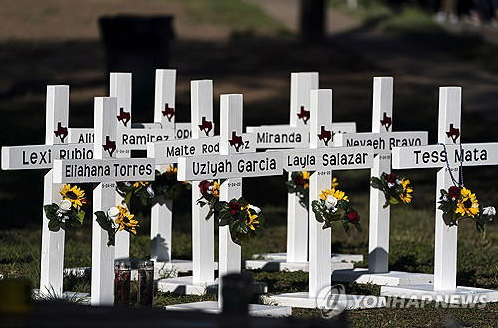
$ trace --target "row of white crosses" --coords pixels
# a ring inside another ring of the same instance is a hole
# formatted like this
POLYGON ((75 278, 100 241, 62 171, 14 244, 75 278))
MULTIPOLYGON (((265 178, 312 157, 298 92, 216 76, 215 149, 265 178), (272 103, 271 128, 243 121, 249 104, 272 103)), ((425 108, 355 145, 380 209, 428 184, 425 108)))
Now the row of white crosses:
MULTIPOLYGON (((311 90, 310 146, 308 150, 292 150, 284 151, 284 169, 290 172, 304 170, 313 171, 310 177, 309 202, 309 291, 270 296, 266 299, 272 304, 304 308, 327 307, 326 296, 334 293, 331 281, 331 230, 338 227, 323 229, 323 223, 318 222, 312 209, 312 201, 319 199, 319 195, 322 190, 331 188, 333 170, 348 170, 373 168, 373 151, 367 147, 332 147, 331 127, 332 123, 332 90, 327 89, 311 90), (303 163, 307 163, 304 168, 298 163, 303 163), (321 298, 324 303, 320 302, 321 298)), ((353 308, 369 307, 364 302, 364 297, 352 295, 342 295, 341 301, 344 307, 353 308)), ((382 304, 375 299, 375 304, 382 304)))
POLYGON ((461 163, 464 166, 475 166, 498 165, 498 143, 486 143, 460 144, 461 132, 461 87, 442 87, 439 91, 439 106, 438 145, 418 146, 393 149, 393 169, 402 169, 437 168, 436 197, 434 267, 434 283, 415 283, 399 286, 381 286, 381 294, 388 296, 425 299, 430 298, 448 303, 475 303, 498 302, 498 291, 471 287, 456 286, 457 262, 457 236, 458 226, 447 226, 442 218, 443 212, 437 208, 441 189, 447 189, 453 184, 451 175, 458 177, 461 163))
MULTIPOLYGON (((423 131, 409 132, 393 132, 393 77, 375 77, 373 85, 373 101, 372 132, 360 133, 338 134, 334 141, 334 146, 345 147, 364 146, 369 147, 375 152, 374 165, 371 170, 371 177, 380 178, 382 173, 391 174, 391 153, 393 147, 398 146, 427 145, 428 139, 428 133, 423 131)), ((385 198, 383 192, 370 186, 369 229, 369 254, 368 269, 338 270, 333 272, 332 279, 339 282, 348 282, 355 281, 359 283, 368 283, 380 285, 395 285, 411 283, 429 283, 433 281, 433 276, 428 274, 402 272, 389 270, 390 207, 384 208, 385 198)))
MULTIPOLYGON (((210 137, 213 127, 213 84, 212 80, 191 81, 191 123, 192 139, 151 143, 148 147, 148 157, 155 159, 157 164, 170 163, 176 163, 179 156, 187 156, 216 155, 220 153, 220 136, 210 137)), ((214 278, 214 271, 218 265, 214 261, 214 220, 205 220, 208 211, 207 207, 202 208, 197 202, 201 195, 198 185, 199 181, 192 181, 192 276, 162 279, 158 280, 158 290, 165 292, 172 292, 186 294, 204 294, 207 288, 216 288, 217 283, 214 278)), ((255 152, 255 136, 250 134, 242 134, 241 143, 235 144, 240 153, 255 152)))
MULTIPOLYGON (((319 72, 301 72, 299 73, 291 73, 290 102, 290 125, 272 125, 256 127, 247 127, 247 132, 256 134, 256 148, 263 149, 308 148, 310 140, 309 135, 310 103, 310 91, 319 88, 319 72)), ((288 193, 287 226, 287 244, 286 253, 280 253, 258 254, 254 255, 254 259, 246 261, 246 269, 281 270, 291 271, 308 270, 308 210, 301 205, 296 194, 288 193)), ((343 269, 352 268, 351 262, 360 262, 364 259, 362 255, 332 254, 333 269, 343 269)), ((333 123, 331 128, 333 135, 337 133, 351 133, 356 131, 356 124, 352 121, 342 123, 333 123)))
MULTIPOLYGON (((244 143, 244 137, 242 133, 242 119, 243 97, 239 93, 230 95, 222 95, 220 99, 220 155, 210 156, 184 157, 178 158, 178 179, 182 181, 197 181, 217 179, 226 179, 222 184, 220 190, 220 201, 228 202, 233 199, 237 199, 242 196, 242 178, 247 177, 282 175, 282 156, 277 153, 252 153, 240 154, 242 150, 240 145, 244 143), (213 172, 214 167, 219 168, 213 172)), ((221 226, 219 230, 219 278, 228 274, 241 272, 241 247, 232 241, 228 226, 221 226)), ((167 309, 176 310, 190 310, 195 309, 213 312, 220 311, 222 302, 221 285, 218 289, 218 302, 205 302, 191 303, 168 306, 167 309)), ((289 307, 270 306, 251 304, 250 311, 252 315, 273 315, 277 316, 290 315, 291 311, 289 307)), ((202 216, 196 219, 206 220, 202 216)))
MULTIPOLYGON (((116 195, 116 182, 133 180, 142 181, 150 181, 155 179, 154 168, 155 163, 153 159, 139 158, 135 159, 127 158, 116 158, 117 118, 117 97, 96 97, 94 112, 94 160, 54 160, 53 181, 58 184, 65 183, 94 183, 93 200, 93 213, 100 211, 107 213, 109 208, 118 205, 116 195)), ((92 263, 91 286, 91 305, 105 305, 113 304, 114 298, 114 272, 115 246, 107 246, 108 238, 108 233, 100 227, 94 217, 92 225, 92 263)))

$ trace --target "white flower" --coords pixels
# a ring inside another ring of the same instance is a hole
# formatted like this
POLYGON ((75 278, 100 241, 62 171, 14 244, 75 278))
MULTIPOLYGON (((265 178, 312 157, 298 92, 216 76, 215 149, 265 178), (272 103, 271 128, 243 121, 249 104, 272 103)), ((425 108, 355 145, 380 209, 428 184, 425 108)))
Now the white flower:
POLYGON ((110 208, 109 209, 107 212, 108 217, 113 220, 119 217, 120 213, 119 209, 115 206, 110 208))
POLYGON ((387 184, 389 188, 391 188, 396 184, 388 182, 387 184))
POLYGON ((72 205, 71 201, 70 201, 66 199, 62 200, 59 206, 60 211, 63 213, 64 213, 70 210, 72 206, 72 205))
POLYGON ((492 206, 488 206, 483 209, 483 214, 486 215, 492 216, 496 215, 496 209, 492 206))
POLYGON ((396 182, 396 184, 401 185, 401 180, 397 179, 396 182))
POLYGON ((255 210, 253 211, 257 214, 259 214, 261 211, 262 210, 258 207, 253 205, 249 205, 249 209, 255 210))
POLYGON ((337 204, 338 200, 334 197, 330 195, 326 197, 325 203, 325 207, 328 209, 334 208, 337 204))
POLYGON ((213 189, 213 185, 210 185, 207 191, 208 194, 212 194, 213 189))

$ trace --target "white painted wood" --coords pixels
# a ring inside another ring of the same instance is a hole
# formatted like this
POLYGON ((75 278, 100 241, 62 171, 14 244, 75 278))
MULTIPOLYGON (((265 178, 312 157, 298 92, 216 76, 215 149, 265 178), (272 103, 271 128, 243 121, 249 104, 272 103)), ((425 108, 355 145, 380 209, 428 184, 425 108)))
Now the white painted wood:
MULTIPOLYGON (((91 305, 112 305, 114 293, 114 270, 115 246, 107 246, 108 236, 106 231, 101 228, 94 217, 92 224, 92 263, 91 286, 91 305)), ((95 134, 94 153, 96 159, 106 159, 116 156, 115 152, 111 154, 102 148, 106 143, 106 137, 115 140, 117 129, 117 121, 116 117, 117 99, 113 97, 95 97, 94 130, 95 134)), ((115 183, 99 183, 95 185, 93 193, 93 212, 102 211, 106 212, 111 207, 116 205, 116 200, 115 183)))
MULTIPOLYGON (((40 279, 40 292, 54 294, 61 297, 63 290, 63 274, 64 252, 64 245, 65 231, 61 229, 57 232, 53 232, 48 229, 48 220, 43 210, 42 236, 41 264, 40 279)), ((54 131, 58 130, 59 125, 64 128, 68 128, 69 102, 69 86, 61 85, 55 86, 47 86, 46 112, 46 122, 45 143, 48 145, 67 143, 67 137, 61 136, 57 137, 54 131)), ((55 203, 59 204, 62 198, 59 192, 62 186, 61 184, 54 184, 52 181, 52 169, 45 175, 44 182, 44 197, 42 205, 55 203)))
POLYGON ((162 262, 167 262, 172 260, 171 254, 172 250, 171 246, 172 234, 172 217, 173 201, 164 199, 164 197, 155 197, 154 200, 151 211, 151 260, 162 262))
MULTIPOLYGON (((192 139, 174 140, 162 142, 156 142, 147 144, 147 156, 156 159, 156 163, 159 164, 178 163, 178 157, 184 157, 206 155, 212 155, 219 154, 219 136, 213 136, 197 139, 192 139)), ((256 137, 255 134, 246 133, 241 136, 245 144, 240 149, 240 153, 252 153, 256 151, 255 142, 256 137)))
MULTIPOLYGON (((390 207, 384 208, 385 198, 383 192, 370 186, 369 241, 369 270, 373 273, 384 273, 389 271, 389 243, 390 221, 390 207)), ((375 77, 373 89, 373 105, 372 132, 385 133, 392 131, 392 124, 387 123, 383 124, 381 122, 385 117, 389 117, 393 121, 392 109, 393 105, 393 77, 375 77)), ((374 160, 374 165, 371 170, 371 177, 380 177, 382 173, 390 174, 391 170, 391 154, 378 154, 374 160)))
POLYGON ((161 122, 163 128, 175 128, 175 119, 176 115, 175 100, 176 72, 174 69, 156 69, 155 94, 154 122, 161 122))
MULTIPOLYGON (((242 135, 243 127, 243 94, 220 95, 220 155, 234 155, 237 151, 229 142, 234 133, 239 136, 242 135)), ((228 226, 219 226, 219 270, 218 307, 221 308, 222 304, 222 280, 225 275, 232 273, 239 273, 241 270, 241 247, 233 242, 231 238, 228 226)), ((229 201, 234 198, 237 199, 242 196, 242 178, 227 179, 220 187, 220 201, 229 201)))
MULTIPOLYGON (((115 97, 117 102, 116 110, 115 114, 118 120, 117 122, 116 131, 117 136, 116 139, 117 146, 116 153, 116 158, 131 158, 131 152, 129 148, 124 147, 130 143, 127 142, 129 137, 128 133, 131 131, 132 109, 132 73, 110 73, 110 97, 115 97)), ((129 258, 130 238, 129 233, 125 231, 120 231, 116 233, 115 240, 115 258, 120 259, 129 258)), ((123 200, 123 197, 116 192, 116 204, 120 204, 123 200)))
MULTIPOLYGON (((321 190, 330 188, 332 179, 332 170, 325 171, 314 171, 310 177, 309 202, 309 297, 316 297, 324 287, 329 286, 331 282, 331 264, 329 260, 331 257, 331 233, 330 229, 322 229, 322 224, 317 221, 311 207, 312 201, 319 199, 319 194, 321 190)), ((311 116, 310 139, 310 149, 314 149, 327 147, 332 140, 319 139, 319 135, 323 131, 331 131, 332 117, 332 90, 322 89, 318 90, 312 90, 310 94, 311 98, 311 116)))
POLYGON ((290 125, 294 127, 307 126, 309 121, 304 120, 297 115, 301 113, 302 110, 310 112, 310 91, 318 89, 319 83, 319 72, 301 72, 299 73, 291 73, 291 88, 290 92, 291 96, 290 109, 290 125))
MULTIPOLYGON (((130 181, 147 181, 154 180, 155 175, 154 170, 155 163, 154 159, 146 158, 137 158, 131 159, 119 158, 108 158, 98 161, 86 160, 55 160, 53 165, 54 175, 54 182, 59 183, 88 183, 92 182, 96 183, 105 182, 130 181)), ((109 152, 101 153, 96 155, 96 159, 103 154, 109 156, 109 152)), ((115 151, 112 155, 115 156, 115 151)))
MULTIPOLYGON (((285 259, 263 260, 245 260, 245 268, 249 270, 279 271, 302 271, 309 272, 309 265, 308 261, 304 262, 287 262, 286 257, 285 259)), ((331 271, 337 270, 341 271, 342 270, 353 269, 353 264, 350 262, 335 262, 331 261, 331 271)))
MULTIPOLYGON (((378 132, 372 133, 368 132, 364 133, 356 133, 336 134, 334 137, 334 145, 341 147, 370 147, 378 153, 390 154, 393 147, 406 147, 427 145, 428 139, 428 133, 424 131, 391 132, 390 132, 385 131, 383 132, 378 132)), ((371 122, 375 125, 375 119, 371 122)))
POLYGON ((393 286, 417 284, 432 284, 434 279, 433 274, 416 273, 395 271, 391 271, 384 273, 371 273, 370 268, 356 268, 352 270, 337 270, 332 272, 332 282, 348 283, 355 282, 359 284, 368 284, 384 286, 393 286))
MULTIPOLYGON (((192 239, 193 283, 197 283, 202 284, 214 281, 214 217, 206 221, 206 216, 209 210, 208 206, 201 207, 197 204, 197 200, 202 196, 198 187, 199 180, 192 182, 192 239)), ((191 81, 191 123, 192 139, 208 138, 210 134, 214 132, 213 119, 213 80, 191 81)))
POLYGON ((370 295, 353 295, 343 294, 339 296, 332 302, 330 302, 326 299, 316 299, 316 297, 306 292, 300 292, 296 293, 287 293, 278 295, 266 296, 263 297, 263 303, 279 306, 286 306, 300 308, 325 308, 333 310, 335 309, 340 310, 344 309, 351 310, 378 308, 382 308, 386 306, 386 298, 370 295))
MULTIPOLYGON (((270 306, 258 304, 249 304, 249 316, 276 317, 286 317, 291 315, 291 307, 275 306, 270 306)), ((166 306, 166 310, 177 311, 200 311, 208 313, 220 313, 222 307, 219 307, 217 302, 211 301, 203 301, 205 302, 188 303, 166 306)))
POLYGON ((156 142, 163 141, 173 140, 175 135, 175 130, 171 128, 167 129, 123 129, 118 131, 118 141, 123 154, 127 153, 129 154, 130 150, 146 150, 148 144, 156 142))

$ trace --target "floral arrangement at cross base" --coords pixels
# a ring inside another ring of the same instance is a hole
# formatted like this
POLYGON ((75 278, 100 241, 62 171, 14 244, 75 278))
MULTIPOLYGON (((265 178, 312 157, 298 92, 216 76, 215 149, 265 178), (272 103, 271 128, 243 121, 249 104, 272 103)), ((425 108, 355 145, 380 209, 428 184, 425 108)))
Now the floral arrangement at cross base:
POLYGON ((351 205, 348 197, 344 192, 333 188, 334 189, 328 189, 322 190, 319 196, 320 199, 312 201, 312 209, 315 215, 315 219, 319 222, 324 224, 323 229, 331 227, 333 222, 341 222, 346 233, 350 233, 350 223, 358 230, 361 231, 360 220, 360 215, 351 205))
POLYGON ((216 211, 218 214, 218 221, 220 226, 228 226, 230 231, 231 238, 233 242, 239 245, 245 240, 250 237, 256 235, 257 231, 261 230, 264 221, 264 217, 260 208, 249 204, 242 196, 238 199, 232 199, 230 202, 220 201, 216 204, 216 211))
POLYGON ((152 182, 145 182, 141 181, 133 182, 121 182, 117 183, 116 191, 123 197, 128 207, 131 207, 132 198, 138 198, 143 206, 147 206, 153 197, 158 197, 162 196, 164 199, 171 200, 175 199, 186 189, 190 189, 190 184, 185 182, 177 181, 177 167, 170 165, 165 172, 161 173, 157 170, 155 172, 155 180, 152 182))
MULTIPOLYGON (((310 172, 304 171, 302 172, 292 172, 290 180, 286 182, 288 193, 293 193, 297 195, 299 199, 299 202, 304 208, 309 209, 309 186, 310 172)), ((332 188, 336 188, 339 184, 337 181, 337 178, 334 177, 332 181, 332 188)))
POLYGON ((209 209, 206 219, 207 220, 214 214, 216 210, 216 206, 219 200, 219 196, 220 184, 216 181, 211 182, 207 180, 204 180, 199 183, 199 189, 201 194, 201 198, 197 200, 197 204, 198 204, 202 207, 208 205, 209 209))
POLYGON ((65 184, 60 191, 62 198, 60 204, 53 203, 44 206, 44 211, 48 220, 49 220, 48 225, 49 230, 56 232, 61 229, 65 230, 67 226, 76 227, 80 227, 82 224, 85 216, 85 212, 82 208, 89 203, 85 196, 85 192, 76 185, 72 186, 69 184, 65 184))
POLYGON ((496 210, 493 206, 484 207, 481 212, 479 206, 479 202, 474 192, 464 187, 452 186, 447 189, 449 190, 442 189, 440 190, 439 209, 443 211, 443 219, 448 226, 458 225, 458 221, 467 219, 474 220, 478 231, 483 231, 486 223, 492 221, 496 214, 496 210))
POLYGON ((139 227, 138 222, 135 218, 134 214, 131 214, 124 200, 121 205, 116 206, 109 208, 107 212, 102 211, 98 211, 94 213, 96 217, 97 222, 103 230, 107 231, 108 235, 108 246, 115 246, 115 234, 119 231, 124 230, 135 235, 136 235, 136 228, 139 227))
POLYGON ((403 204, 407 204, 411 203, 412 199, 412 195, 413 190, 410 186, 410 180, 400 176, 393 173, 389 174, 385 173, 382 173, 380 178, 374 177, 371 178, 371 185, 373 188, 381 190, 384 194, 385 198, 385 204, 383 205, 384 209, 390 205, 403 204))

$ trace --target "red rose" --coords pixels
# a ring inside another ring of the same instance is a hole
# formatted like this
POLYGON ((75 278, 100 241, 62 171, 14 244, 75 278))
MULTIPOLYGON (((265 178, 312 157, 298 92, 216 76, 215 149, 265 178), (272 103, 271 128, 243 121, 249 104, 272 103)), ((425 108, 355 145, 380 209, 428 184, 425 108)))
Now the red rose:
POLYGON ((459 187, 455 186, 451 186, 448 190, 448 196, 451 198, 455 199, 459 197, 461 190, 459 187))
POLYGON ((388 183, 390 183, 394 184, 396 181, 396 175, 392 173, 386 176, 388 177, 385 178, 388 183))
POLYGON ((304 180, 302 176, 301 175, 297 175, 299 176, 296 176, 295 180, 295 184, 298 186, 303 186, 304 184, 304 180))
POLYGON ((234 201, 233 201, 229 203, 228 206, 231 213, 233 215, 238 214, 236 213, 240 212, 241 207, 239 203, 234 201))
POLYGON ((358 223, 360 220, 360 216, 358 212, 356 211, 354 211, 347 214, 347 216, 348 220, 353 223, 358 223))
POLYGON ((209 181, 205 180, 204 180, 199 183, 199 185, 200 191, 202 195, 206 194, 209 189, 209 188, 211 184, 209 181))

